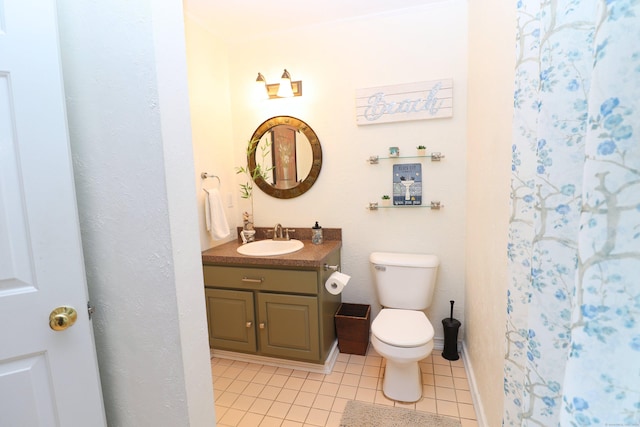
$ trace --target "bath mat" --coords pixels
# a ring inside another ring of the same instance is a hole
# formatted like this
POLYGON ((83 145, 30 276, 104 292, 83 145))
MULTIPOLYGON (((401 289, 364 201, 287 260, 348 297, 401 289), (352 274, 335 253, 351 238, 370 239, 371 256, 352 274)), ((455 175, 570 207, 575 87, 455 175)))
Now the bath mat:
POLYGON ((375 405, 353 400, 347 402, 345 409, 341 418, 340 427, 450 427, 460 427, 461 425, 459 421, 429 413, 394 407, 375 405))

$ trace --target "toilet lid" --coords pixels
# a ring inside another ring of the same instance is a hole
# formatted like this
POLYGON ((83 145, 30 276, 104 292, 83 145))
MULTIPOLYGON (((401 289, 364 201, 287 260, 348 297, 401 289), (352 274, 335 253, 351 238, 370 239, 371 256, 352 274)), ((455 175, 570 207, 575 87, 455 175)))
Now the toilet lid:
POLYGON ((420 311, 395 309, 382 309, 372 323, 371 328, 372 332, 378 339, 387 344, 399 347, 415 347, 423 345, 433 339, 434 335, 434 331, 433 327, 424 313, 420 311))

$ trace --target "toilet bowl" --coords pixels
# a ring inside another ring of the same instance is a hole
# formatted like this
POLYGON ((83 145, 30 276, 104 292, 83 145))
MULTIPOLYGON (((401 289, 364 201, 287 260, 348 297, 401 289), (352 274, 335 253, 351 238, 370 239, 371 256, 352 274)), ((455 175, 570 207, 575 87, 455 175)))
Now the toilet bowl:
POLYGON ((433 349, 434 330, 423 310, 429 306, 432 299, 439 260, 433 255, 389 253, 376 252, 370 255, 377 295, 383 308, 372 322, 371 329, 371 343, 376 352, 386 359, 386 366, 383 381, 383 392, 389 399, 405 402, 416 402, 422 397, 422 378, 418 362, 430 355, 433 349))
POLYGON ((433 340, 434 329, 423 312, 410 310, 383 309, 373 322, 371 327, 372 331, 371 344, 378 354, 386 359, 386 366, 383 381, 383 393, 390 399, 405 402, 414 402, 420 400, 422 393, 422 378, 418 362, 431 354, 434 346, 433 340))

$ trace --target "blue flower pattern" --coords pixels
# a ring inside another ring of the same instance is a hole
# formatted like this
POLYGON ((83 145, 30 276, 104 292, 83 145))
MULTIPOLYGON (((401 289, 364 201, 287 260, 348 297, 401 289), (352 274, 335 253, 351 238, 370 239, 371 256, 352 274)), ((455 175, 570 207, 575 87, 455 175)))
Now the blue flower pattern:
POLYGON ((562 0, 518 1, 517 6, 516 58, 512 155, 511 216, 507 254, 509 260, 503 426, 577 426, 640 425, 640 42, 640 0, 562 0))

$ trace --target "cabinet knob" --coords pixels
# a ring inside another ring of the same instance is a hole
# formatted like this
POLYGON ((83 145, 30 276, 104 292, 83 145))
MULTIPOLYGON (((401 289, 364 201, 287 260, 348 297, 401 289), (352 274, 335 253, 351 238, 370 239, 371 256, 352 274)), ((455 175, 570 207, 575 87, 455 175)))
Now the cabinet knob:
POLYGON ((260 329, 265 329, 265 323, 260 323, 259 326, 260 329))
POLYGON ((251 328, 252 326, 252 321, 248 321, 247 323, 246 321, 246 328, 251 328))

